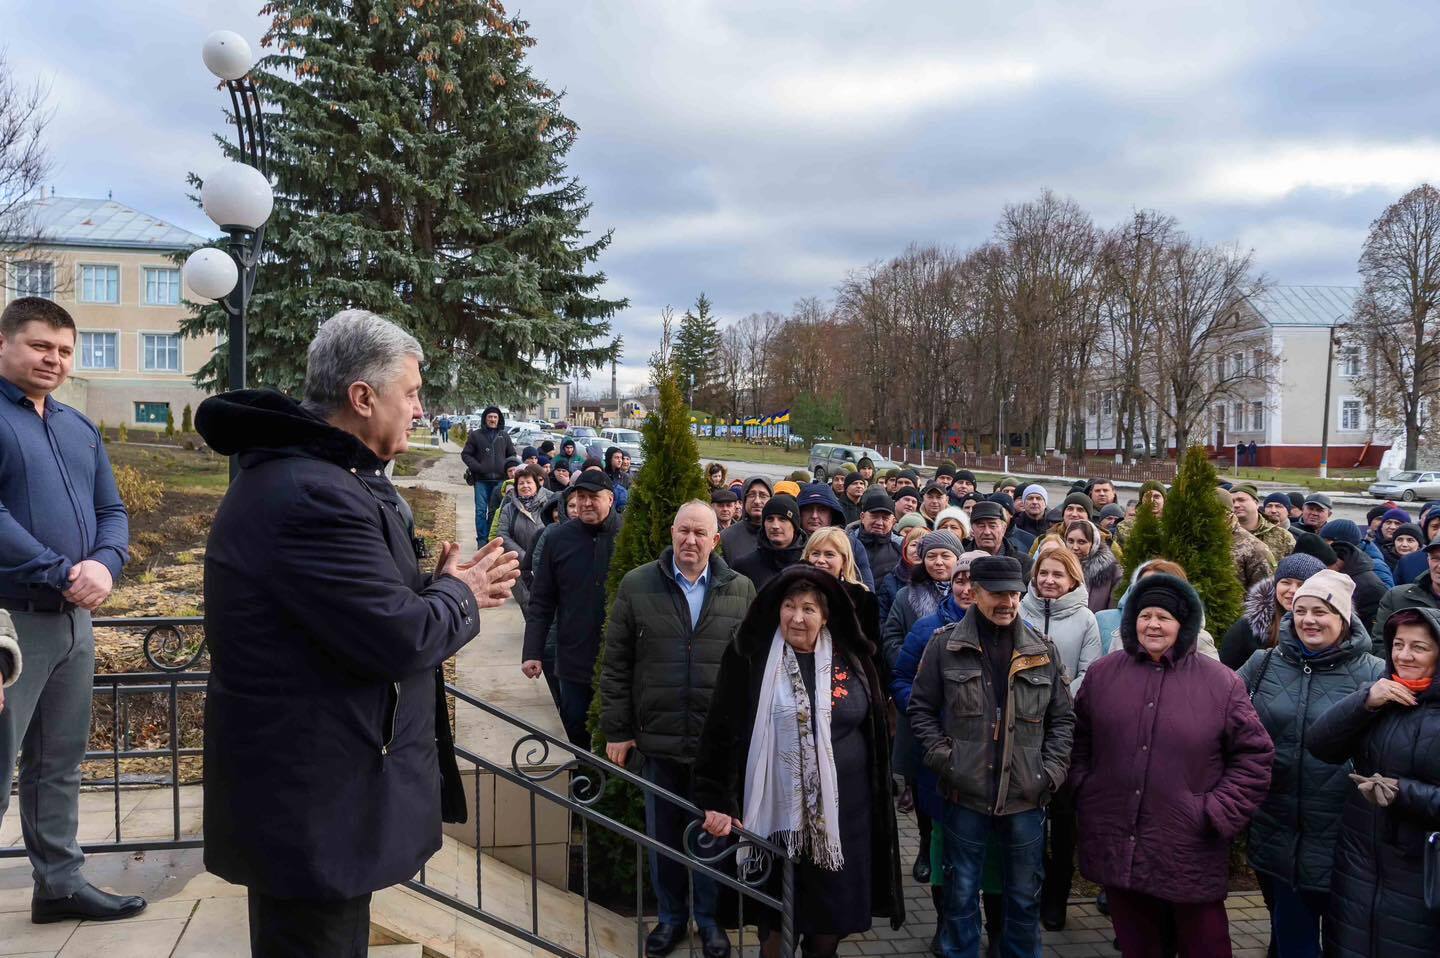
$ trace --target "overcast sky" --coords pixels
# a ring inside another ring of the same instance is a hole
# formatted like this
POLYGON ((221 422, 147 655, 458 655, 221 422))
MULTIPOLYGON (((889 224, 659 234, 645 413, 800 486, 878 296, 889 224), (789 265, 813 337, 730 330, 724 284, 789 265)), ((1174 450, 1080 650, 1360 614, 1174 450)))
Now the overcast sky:
MULTIPOLYGON (((570 163, 593 200, 592 230, 614 229, 614 244, 601 261, 612 294, 632 301, 615 326, 627 342, 621 389, 642 380, 663 305, 682 309, 705 290, 723 322, 764 309, 786 310, 801 296, 829 298, 846 271, 895 254, 912 241, 969 248, 985 239, 1004 205, 1032 198, 1047 187, 1075 199, 1105 226, 1144 206, 1170 211, 1193 235, 1253 247, 1259 268, 1280 284, 1352 284, 1365 227, 1388 203, 1440 169, 1435 59, 1440 24, 1431 2, 1167 2, 879 0, 509 0, 507 7, 531 22, 535 72, 566 95, 564 108, 582 129, 570 163)), ((213 164, 222 97, 198 58, 200 43, 211 29, 236 29, 256 41, 263 28, 245 0, 0 0, 1 40, 15 69, 50 81, 57 114, 50 132, 60 195, 105 195, 203 233, 209 222, 184 199, 184 173, 213 164)))

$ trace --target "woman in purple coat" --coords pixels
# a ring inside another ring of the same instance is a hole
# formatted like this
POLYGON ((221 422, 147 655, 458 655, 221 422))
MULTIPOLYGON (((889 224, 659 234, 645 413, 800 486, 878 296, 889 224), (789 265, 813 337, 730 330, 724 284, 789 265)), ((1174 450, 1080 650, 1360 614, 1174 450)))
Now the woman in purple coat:
POLYGON ((1231 949, 1225 906, 1230 842, 1242 832, 1268 791, 1274 748, 1238 677, 1219 662, 1194 653, 1204 609, 1191 585, 1172 575, 1156 574, 1141 579, 1127 598, 1120 633, 1123 649, 1091 664, 1076 701, 1076 725, 1069 780, 1078 810, 1080 871, 1105 888, 1118 944, 1125 958, 1151 958, 1178 946, 1179 956, 1229 957, 1231 949))

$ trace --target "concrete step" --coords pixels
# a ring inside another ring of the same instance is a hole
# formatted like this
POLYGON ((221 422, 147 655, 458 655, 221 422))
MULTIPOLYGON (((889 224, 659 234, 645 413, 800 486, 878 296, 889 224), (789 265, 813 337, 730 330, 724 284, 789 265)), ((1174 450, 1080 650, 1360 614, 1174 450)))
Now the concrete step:
POLYGON ((423 958, 423 947, 417 943, 402 944, 371 945, 368 950, 368 958, 423 958))

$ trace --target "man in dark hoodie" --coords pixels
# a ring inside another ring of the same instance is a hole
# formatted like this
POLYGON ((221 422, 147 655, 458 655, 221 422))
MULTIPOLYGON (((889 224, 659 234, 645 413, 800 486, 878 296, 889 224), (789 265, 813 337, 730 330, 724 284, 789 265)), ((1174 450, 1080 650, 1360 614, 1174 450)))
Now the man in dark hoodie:
POLYGON ((409 422, 420 413, 420 345, 399 327, 365 310, 346 310, 324 323, 309 347, 303 405, 272 391, 252 390, 217 395, 200 404, 195 426, 215 452, 238 456, 239 469, 215 515, 205 557, 204 603, 211 664, 205 715, 205 866, 212 873, 248 888, 251 950, 254 956, 363 954, 367 946, 371 892, 408 880, 440 849, 442 820, 464 822, 466 806, 447 721, 440 666, 480 630, 479 610, 503 604, 519 572, 517 557, 494 542, 463 563, 458 546, 444 543, 434 574, 422 573, 405 504, 385 474, 385 464, 406 448, 409 422))
POLYGON ((808 483, 803 486, 797 501, 802 529, 808 538, 821 528, 832 526, 844 529, 850 541, 853 557, 862 582, 871 592, 875 591, 876 584, 865 549, 861 545, 856 531, 847 524, 847 516, 832 490, 823 483, 808 483))
POLYGON ((482 427, 470 433, 460 455, 467 469, 467 478, 473 482, 476 519, 477 544, 482 545, 487 541, 490 522, 490 498, 506 476, 506 460, 512 458, 518 458, 514 445, 505 429, 504 418, 499 408, 493 405, 486 408, 482 414, 482 427))
POLYGON ((757 591, 787 566, 800 561, 807 536, 801 528, 799 508, 795 499, 788 495, 782 494, 769 499, 763 508, 762 533, 753 552, 732 564, 735 571, 751 580, 757 591))
POLYGON ((740 492, 741 508, 741 519, 721 533, 720 547, 726 562, 734 569, 739 560, 755 551, 761 532, 764 506, 774 494, 768 479, 758 476, 747 478, 740 492))

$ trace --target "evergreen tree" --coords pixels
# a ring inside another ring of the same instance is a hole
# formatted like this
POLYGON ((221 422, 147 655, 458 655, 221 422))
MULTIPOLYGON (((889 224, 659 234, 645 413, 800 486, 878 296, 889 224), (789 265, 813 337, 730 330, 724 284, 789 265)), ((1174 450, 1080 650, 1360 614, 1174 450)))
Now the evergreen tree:
POLYGON ((721 340, 717 321, 712 310, 712 304, 702 291, 697 299, 693 311, 687 310, 682 317, 671 358, 680 387, 692 404, 697 404, 712 385, 720 352, 721 340))
MULTIPOLYGON (((656 559, 671 545, 670 526, 679 506, 690 499, 708 500, 708 485, 699 465, 698 446, 689 429, 689 411, 673 374, 659 363, 654 365, 659 394, 658 403, 641 428, 645 462, 632 484, 621 530, 617 537, 607 580, 607 608, 612 605, 620 583, 626 573, 656 559)), ((603 829, 591 829, 592 884, 626 892, 631 901, 636 878, 632 844, 603 829)), ((595 808, 602 813, 644 832, 644 804, 638 791, 622 783, 612 781, 595 808)), ((592 699, 589 720, 594 752, 603 753, 605 741, 600 725, 600 695, 592 699)), ((598 690, 605 659, 603 642, 595 666, 594 688, 598 690)))
MULTIPOLYGON (((261 9, 272 18, 264 43, 270 50, 251 73, 262 92, 276 206, 266 232, 266 256, 249 309, 249 376, 252 383, 294 392, 302 383, 306 348, 318 324, 341 308, 367 308, 394 320, 417 337, 426 351, 426 403, 518 402, 538 396, 551 382, 610 362, 609 318, 626 303, 597 295, 605 276, 588 270, 609 243, 611 235, 587 236, 585 190, 564 168, 578 127, 560 111, 560 98, 531 73, 524 54, 535 43, 524 21, 507 16, 498 0, 396 3, 391 0, 272 0, 261 9)), ((186 336, 214 335, 227 327, 221 307, 208 305, 181 325, 186 336)), ((225 386, 226 350, 223 343, 196 375, 197 384, 212 389, 225 386)), ((219 138, 226 155, 238 159, 235 148, 219 138)))
POLYGON ((1153 504, 1148 496, 1142 496, 1136 512, 1134 525, 1124 542, 1121 554, 1125 572, 1124 587, 1128 587, 1140 565, 1163 554, 1164 534, 1160 519, 1156 514, 1153 504))
POLYGON ((175 422, 172 410, 167 407, 166 418, 164 433, 167 437, 173 437, 175 433, 175 422))
POLYGON ((181 425, 181 430, 182 434, 187 434, 193 431, 193 416, 191 404, 187 404, 183 407, 181 425))
POLYGON ((1215 494, 1219 477, 1201 445, 1187 449, 1174 483, 1167 497, 1162 519, 1165 557, 1181 565, 1204 603, 1207 627, 1212 635, 1221 636, 1242 613, 1244 597, 1231 552, 1232 540, 1226 508, 1215 494))

